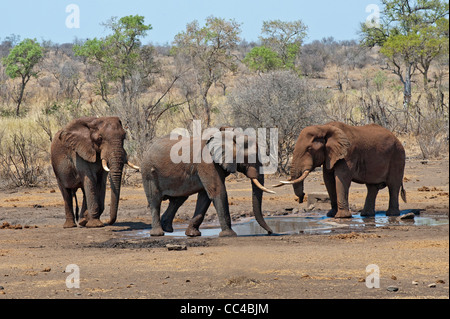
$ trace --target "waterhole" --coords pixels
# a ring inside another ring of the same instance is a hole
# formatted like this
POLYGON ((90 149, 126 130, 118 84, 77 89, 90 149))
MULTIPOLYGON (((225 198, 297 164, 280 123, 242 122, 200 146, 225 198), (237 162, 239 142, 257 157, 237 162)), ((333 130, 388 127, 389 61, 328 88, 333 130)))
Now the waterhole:
MULTIPOLYGON (((416 213, 412 219, 402 219, 397 216, 396 217, 386 216, 386 212, 376 212, 375 217, 363 217, 358 214, 353 215, 353 218, 347 219, 336 219, 317 214, 317 216, 291 216, 269 217, 265 218, 266 223, 270 226, 273 231, 273 235, 311 234, 318 233, 329 233, 335 229, 344 228, 359 230, 369 227, 379 227, 393 225, 430 226, 450 224, 447 216, 421 216, 415 210, 405 210, 401 212, 401 216, 414 212, 416 213)), ((250 218, 250 220, 232 225, 232 229, 236 232, 238 236, 256 236, 267 235, 267 231, 260 227, 256 220, 250 218)), ((222 229, 217 225, 204 225, 199 228, 203 237, 217 237, 222 229)), ((150 237, 149 228, 142 230, 130 231, 127 235, 136 238, 141 238, 150 237)), ((165 236, 178 237, 186 237, 185 233, 186 225, 175 228, 173 233, 165 233, 165 236)))

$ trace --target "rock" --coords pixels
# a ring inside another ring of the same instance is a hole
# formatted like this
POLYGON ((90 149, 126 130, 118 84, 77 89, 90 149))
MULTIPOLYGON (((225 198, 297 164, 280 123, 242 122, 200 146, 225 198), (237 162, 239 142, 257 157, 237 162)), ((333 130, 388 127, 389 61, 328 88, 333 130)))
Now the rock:
POLYGON ((427 286, 430 288, 436 288, 436 283, 432 283, 427 286))
POLYGON ((169 251, 176 251, 187 250, 187 246, 182 244, 167 244, 166 247, 169 251))
POLYGON ((330 203, 330 199, 328 193, 309 193, 308 195, 307 202, 307 206, 309 206, 316 203, 330 203))
POLYGON ((417 281, 412 281, 412 285, 417 285, 420 283, 417 281))
POLYGON ((399 220, 404 220, 413 219, 415 218, 415 214, 413 213, 408 213, 403 215, 402 215, 397 218, 399 220))
POLYGON ((389 286, 388 288, 387 286, 387 291, 393 292, 397 292, 399 289, 398 287, 394 286, 389 286))
POLYGON ((438 280, 436 280, 436 284, 445 284, 445 281, 440 279, 438 280))
POLYGON ((397 280, 397 277, 394 275, 392 275, 391 278, 393 280, 397 280))

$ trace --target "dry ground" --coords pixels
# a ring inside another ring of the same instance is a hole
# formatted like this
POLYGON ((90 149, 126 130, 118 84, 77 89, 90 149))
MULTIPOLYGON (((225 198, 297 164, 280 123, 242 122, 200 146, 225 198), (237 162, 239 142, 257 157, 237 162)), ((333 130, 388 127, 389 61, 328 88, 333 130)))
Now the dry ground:
MULTIPOLYGON (((151 223, 143 190, 140 186, 127 186, 122 190, 118 221, 115 225, 99 229, 74 228, 63 230, 64 216, 61 195, 56 187, 10 190, 0 190, 0 228, 4 222, 22 227, 0 229, 0 299, 23 298, 165 298, 213 298, 263 298, 290 299, 315 298, 449 298, 449 226, 393 226, 363 229, 358 231, 345 229, 325 234, 226 238, 130 238, 125 235, 131 230, 150 228, 151 223), (380 289, 368 289, 365 284, 366 268, 370 263, 380 266, 380 289), (64 271, 69 264, 76 264, 80 270, 80 288, 66 288, 66 278, 71 274, 64 271), (187 244, 187 250, 167 251, 166 243, 187 244), (387 286, 397 286, 398 292, 387 291, 387 286), (427 285, 437 283, 433 289, 427 285)), ((400 209, 425 209, 421 214, 449 216, 449 160, 422 162, 418 160, 409 160, 405 172, 405 187, 409 203, 400 203, 400 209)), ((251 214, 251 184, 244 178, 234 178, 228 182, 230 209, 235 223, 251 214)), ((298 208, 299 215, 308 211, 307 204, 297 204, 291 187, 277 189, 277 195, 266 195, 264 202, 265 215, 285 214, 286 208, 298 208)), ((350 201, 353 211, 363 208, 365 186, 352 184, 350 201)), ((313 172, 305 185, 305 193, 325 191, 320 172, 313 172)), ((180 210, 177 221, 180 228, 192 214, 195 203, 194 195, 180 210)), ((377 204, 377 210, 386 210, 388 197, 386 188, 380 192, 377 204)), ((206 220, 210 223, 217 223, 216 212, 211 207, 206 220)), ((318 204, 314 209, 324 214, 328 204, 318 204)), ((272 186, 279 178, 272 178, 266 184, 272 186)))

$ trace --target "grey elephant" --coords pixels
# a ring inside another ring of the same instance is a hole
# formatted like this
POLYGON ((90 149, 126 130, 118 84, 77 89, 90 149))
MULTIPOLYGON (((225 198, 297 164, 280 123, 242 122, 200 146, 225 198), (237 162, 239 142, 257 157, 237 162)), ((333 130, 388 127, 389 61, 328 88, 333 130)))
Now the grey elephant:
POLYGON ((105 225, 99 220, 104 208, 107 176, 110 175, 111 193, 110 220, 108 224, 112 225, 116 221, 120 195, 122 172, 125 163, 136 170, 140 169, 128 161, 123 145, 126 133, 118 117, 83 117, 72 121, 64 128, 56 133, 51 144, 51 161, 58 185, 64 199, 66 220, 64 224, 64 228, 76 227, 75 219, 78 219, 78 205, 75 217, 73 209, 73 198, 76 202, 76 190, 81 189, 83 193, 83 201, 80 216, 79 225, 89 227, 101 227, 105 225))
POLYGON ((237 147, 235 132, 222 131, 205 140, 199 137, 191 137, 178 140, 171 140, 169 136, 163 137, 153 141, 144 155, 142 165, 142 176, 144 188, 152 216, 152 228, 150 232, 151 236, 162 236, 165 232, 173 232, 172 222, 176 212, 191 194, 199 193, 194 215, 186 231, 186 236, 201 236, 199 229, 207 210, 212 202, 217 212, 221 228, 220 236, 237 236, 231 227, 231 221, 225 179, 231 173, 240 172, 246 175, 252 182, 252 193, 253 213, 259 225, 269 233, 273 232, 264 220, 261 209, 263 192, 274 193, 264 187, 264 176, 258 172, 262 164, 257 160, 249 161, 249 143, 257 143, 245 137, 244 147, 237 147), (185 161, 174 160, 173 156, 181 153, 176 150, 193 150, 185 161), (169 206, 160 220, 160 213, 161 200, 169 199, 169 206), (196 159, 195 145, 199 145, 198 149, 202 154, 196 159), (232 143, 225 143, 227 136, 232 143), (226 162, 228 155, 233 158, 226 162), (240 155, 242 162, 236 161, 240 155))
POLYGON ((388 130, 376 124, 361 126, 352 126, 337 122, 332 122, 327 124, 306 127, 301 132, 295 146, 291 168, 291 179, 280 183, 277 187, 287 184, 292 184, 296 194, 302 203, 304 196, 304 181, 310 172, 319 166, 323 166, 323 177, 326 188, 331 200, 331 209, 326 216, 338 218, 347 218, 352 217, 349 207, 348 198, 351 181, 367 185, 367 195, 361 216, 375 216, 375 202, 379 190, 388 187, 389 191, 389 206, 386 214, 392 216, 400 214, 399 205, 399 192, 406 203, 406 193, 403 187, 403 179, 405 163, 405 151, 400 141, 388 130))

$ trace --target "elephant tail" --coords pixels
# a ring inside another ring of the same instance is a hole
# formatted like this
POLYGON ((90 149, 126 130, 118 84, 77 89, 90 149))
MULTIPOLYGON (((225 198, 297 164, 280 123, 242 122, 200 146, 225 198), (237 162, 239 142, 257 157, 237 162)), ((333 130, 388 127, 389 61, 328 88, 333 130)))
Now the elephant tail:
POLYGON ((73 198, 75 202, 75 216, 77 223, 79 219, 79 208, 76 194, 76 190, 74 190, 72 194, 73 198))
POLYGON ((404 202, 407 203, 406 195, 406 191, 404 190, 403 183, 401 186, 401 197, 404 202))

